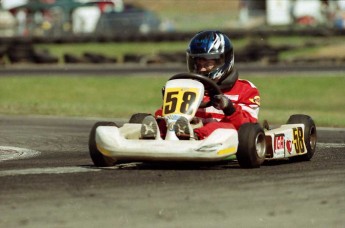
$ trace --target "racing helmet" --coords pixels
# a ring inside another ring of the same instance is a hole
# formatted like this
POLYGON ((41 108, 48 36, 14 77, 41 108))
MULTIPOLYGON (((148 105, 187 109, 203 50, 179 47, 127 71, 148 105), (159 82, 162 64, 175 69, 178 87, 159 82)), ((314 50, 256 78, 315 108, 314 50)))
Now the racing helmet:
POLYGON ((187 49, 186 53, 187 61, 187 65, 189 72, 194 73, 200 74, 210 78, 219 84, 225 79, 229 76, 234 77, 232 81, 237 81, 237 74, 231 74, 233 70, 234 66, 234 55, 233 46, 229 38, 224 34, 218 31, 202 31, 195 35, 191 40, 187 49), (208 60, 212 59, 215 60, 215 64, 213 68, 209 71, 200 72, 197 65, 197 60, 202 59, 208 60))

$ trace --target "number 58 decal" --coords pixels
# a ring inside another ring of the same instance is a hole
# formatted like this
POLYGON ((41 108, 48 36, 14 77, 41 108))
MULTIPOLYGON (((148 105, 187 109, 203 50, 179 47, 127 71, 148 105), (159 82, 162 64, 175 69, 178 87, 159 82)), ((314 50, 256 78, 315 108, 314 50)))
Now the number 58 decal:
MULTIPOLYGON (((165 92, 163 108, 163 115, 166 115, 174 113, 179 114, 186 114, 191 115, 193 111, 194 111, 192 107, 195 102, 196 102, 196 98, 198 94, 198 89, 196 88, 187 88, 189 89, 181 88, 168 88, 165 92)), ((195 110, 196 112, 196 107, 195 110)))
POLYGON ((304 141, 303 131, 301 127, 296 127, 298 128, 293 128, 293 143, 295 147, 296 151, 296 153, 301 153, 305 152, 304 141))

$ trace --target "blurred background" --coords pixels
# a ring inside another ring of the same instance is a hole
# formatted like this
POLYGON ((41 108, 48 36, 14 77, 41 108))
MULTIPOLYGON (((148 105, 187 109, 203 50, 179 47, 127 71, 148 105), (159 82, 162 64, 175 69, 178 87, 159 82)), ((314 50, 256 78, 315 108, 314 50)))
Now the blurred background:
POLYGON ((58 36, 82 34, 103 34, 136 33, 147 34, 151 32, 194 31, 206 29, 255 28, 267 26, 303 26, 324 27, 340 29, 344 29, 345 13, 345 0, 339 0, 208 0, 190 0, 186 1, 176 0, 100 0, 96 1, 88 0, 1 0, 0 25, 0 36, 58 36))
MULTIPOLYGON (((240 39, 257 36, 259 33, 261 38, 274 35, 281 36, 341 36, 345 27, 345 0, 190 0, 186 1, 178 0, 100 0, 96 1, 86 0, 0 0, 0 61, 4 64, 22 62, 50 63, 65 62, 86 62, 85 57, 93 54, 84 52, 82 61, 72 54, 64 53, 54 57, 50 47, 46 46, 44 50, 39 52, 34 49, 36 44, 99 42, 147 42, 180 41, 185 43, 197 31, 208 29, 217 29, 229 34, 231 39, 240 39), (25 53, 33 58, 25 57, 25 53), (24 56, 21 61, 20 56, 24 56)), ((269 62, 277 62, 276 52, 292 48, 291 44, 287 46, 272 47, 265 43, 265 52, 258 55, 269 55, 269 62)), ((261 42, 259 47, 252 43, 248 45, 253 51, 249 53, 253 56, 263 47, 261 42)), ((125 58, 122 53, 122 57, 114 56, 105 60, 109 62, 121 62, 125 58)), ((251 59, 243 56, 238 53, 238 61, 251 59)))

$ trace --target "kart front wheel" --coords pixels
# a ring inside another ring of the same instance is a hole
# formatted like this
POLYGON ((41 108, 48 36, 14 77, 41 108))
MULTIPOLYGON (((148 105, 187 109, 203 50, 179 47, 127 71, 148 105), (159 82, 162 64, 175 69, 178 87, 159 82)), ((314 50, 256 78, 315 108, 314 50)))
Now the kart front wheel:
POLYGON ((287 122, 287 124, 304 124, 305 128, 304 129, 304 140, 307 151, 307 153, 299 156, 291 157, 291 159, 293 159, 301 161, 309 161, 313 156, 316 150, 317 135, 316 126, 313 120, 310 116, 301 114, 294 114, 296 115, 291 115, 287 122))
POLYGON ((109 157, 103 155, 98 149, 96 144, 96 140, 95 135, 96 137, 96 131, 97 127, 102 126, 118 126, 113 122, 99 122, 95 123, 91 130, 89 138, 89 151, 91 158, 93 162, 96 167, 107 167, 114 166, 116 162, 116 160, 109 157))
POLYGON ((245 168, 259 168, 264 161, 266 153, 266 146, 265 135, 264 131, 261 126, 257 123, 244 123, 240 128, 238 132, 238 137, 239 141, 238 150, 236 156, 239 163, 240 167, 245 168))

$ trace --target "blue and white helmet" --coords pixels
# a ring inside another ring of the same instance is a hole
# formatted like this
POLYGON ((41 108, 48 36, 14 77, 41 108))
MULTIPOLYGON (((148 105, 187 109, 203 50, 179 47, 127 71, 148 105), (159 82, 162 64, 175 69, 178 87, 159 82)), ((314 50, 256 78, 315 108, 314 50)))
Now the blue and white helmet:
POLYGON ((202 31, 195 35, 191 40, 189 44, 188 48, 186 52, 187 61, 187 65, 189 72, 196 73, 206 76, 218 83, 219 83, 229 76, 232 71, 234 67, 234 55, 233 46, 229 38, 224 34, 218 31, 202 31), (211 59, 216 60, 216 66, 209 72, 199 72, 196 65, 196 61, 198 58, 211 59))

